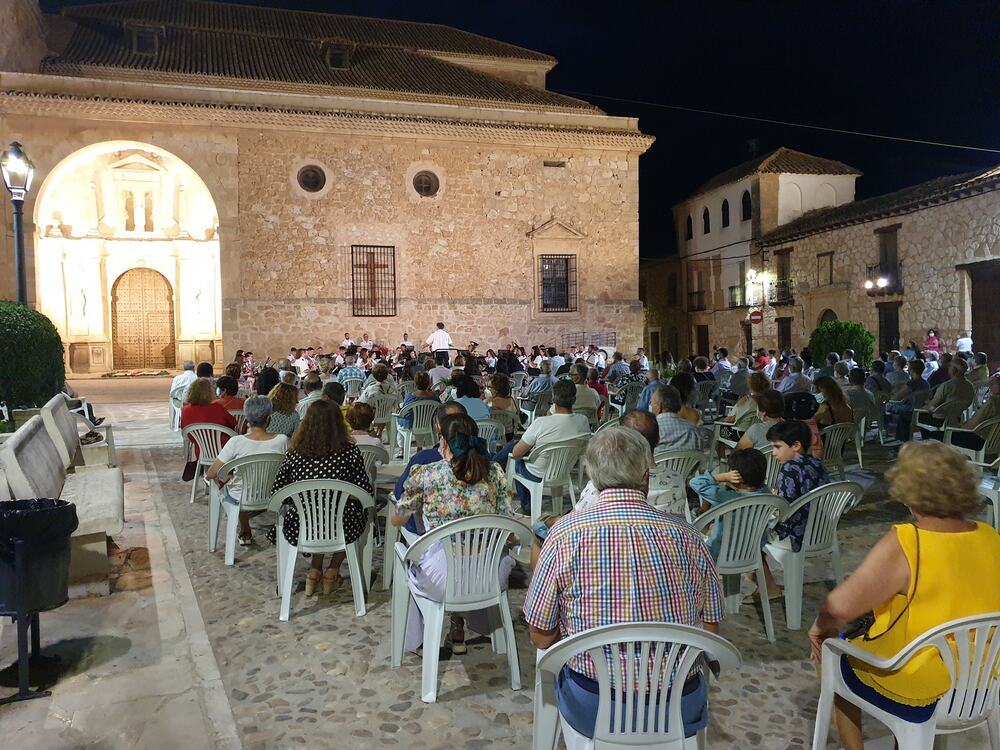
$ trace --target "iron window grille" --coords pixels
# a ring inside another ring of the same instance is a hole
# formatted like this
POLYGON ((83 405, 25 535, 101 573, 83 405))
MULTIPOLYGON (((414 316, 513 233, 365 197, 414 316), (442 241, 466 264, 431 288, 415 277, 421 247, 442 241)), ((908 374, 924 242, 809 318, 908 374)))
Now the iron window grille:
POLYGON ((397 314, 396 299, 395 246, 375 246, 353 245, 351 249, 352 271, 352 311, 354 316, 383 317, 391 317, 397 314))
POLYGON ((575 255, 542 255, 538 257, 539 280, 539 295, 542 312, 577 312, 577 268, 575 255))

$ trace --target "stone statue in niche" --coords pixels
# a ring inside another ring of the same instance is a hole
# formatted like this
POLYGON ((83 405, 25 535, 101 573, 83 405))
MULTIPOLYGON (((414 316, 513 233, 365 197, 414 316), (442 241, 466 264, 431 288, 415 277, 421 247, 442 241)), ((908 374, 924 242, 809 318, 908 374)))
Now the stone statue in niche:
POLYGON ((70 294, 70 316, 75 319, 85 319, 87 312, 87 304, 88 302, 85 290, 79 287, 70 294))

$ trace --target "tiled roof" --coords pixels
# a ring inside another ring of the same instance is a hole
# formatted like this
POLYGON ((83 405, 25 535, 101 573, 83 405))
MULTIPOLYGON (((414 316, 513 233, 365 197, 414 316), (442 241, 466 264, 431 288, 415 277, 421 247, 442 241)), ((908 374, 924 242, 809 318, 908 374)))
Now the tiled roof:
POLYGON ((910 212, 914 210, 971 196, 980 193, 1000 189, 1000 165, 988 170, 938 178, 891 193, 838 206, 811 211, 796 219, 773 230, 762 238, 763 245, 779 244, 810 235, 832 230, 847 225, 856 224, 910 212))
POLYGON ((338 38, 357 44, 384 47, 395 47, 460 55, 468 55, 554 63, 555 59, 548 55, 443 25, 233 4, 203 0, 127 0, 67 7, 63 9, 63 14, 71 18, 95 18, 122 23, 128 20, 160 24, 178 29, 215 31, 300 40, 338 38))
POLYGON ((861 175, 861 171, 840 162, 781 147, 767 154, 742 163, 713 177, 693 191, 689 199, 755 174, 768 173, 801 174, 834 175, 861 175))
MULTIPOLYGON (((165 26, 155 54, 134 54, 129 37, 118 26, 91 18, 80 20, 63 52, 43 63, 42 72, 69 75, 85 75, 96 70, 116 69, 129 78, 155 79, 161 73, 165 80, 211 83, 200 79, 224 79, 231 84, 252 87, 253 82, 287 82, 290 90, 341 93, 357 91, 414 94, 429 97, 447 97, 549 109, 600 111, 586 102, 523 84, 511 82, 401 47, 360 45, 353 50, 349 67, 342 69, 328 67, 318 40, 165 26)), ((119 7, 145 5, 145 0, 119 7)))

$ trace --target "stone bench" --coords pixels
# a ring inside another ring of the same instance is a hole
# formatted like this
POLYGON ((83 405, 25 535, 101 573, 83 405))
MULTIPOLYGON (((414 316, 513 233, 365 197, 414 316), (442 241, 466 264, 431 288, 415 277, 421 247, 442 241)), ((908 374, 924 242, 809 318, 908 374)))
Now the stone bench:
POLYGON ((14 500, 44 497, 60 498, 76 505, 79 527, 72 537, 70 570, 71 596, 109 593, 109 568, 108 537, 122 533, 124 523, 124 480, 120 469, 103 466, 77 466, 73 473, 67 473, 63 460, 45 425, 41 416, 34 416, 0 446, 0 467, 6 479, 6 489, 14 500))
POLYGON ((112 467, 116 466, 116 459, 113 430, 110 424, 95 427, 82 415, 70 411, 68 403, 64 396, 57 394, 42 407, 40 415, 47 431, 54 444, 67 471, 73 471, 80 466, 95 466, 112 467), (95 431, 103 436, 103 440, 87 445, 82 445, 80 441, 81 432, 95 431))

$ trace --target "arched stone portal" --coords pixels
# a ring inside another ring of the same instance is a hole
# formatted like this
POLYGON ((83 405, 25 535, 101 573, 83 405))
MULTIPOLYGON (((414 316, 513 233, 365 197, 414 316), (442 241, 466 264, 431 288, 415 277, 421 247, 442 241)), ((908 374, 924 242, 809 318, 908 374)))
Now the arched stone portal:
POLYGON ((36 279, 39 308, 54 322, 67 347, 67 365, 76 372, 175 367, 182 359, 221 361, 221 295, 217 210, 208 188, 192 168, 171 153, 150 144, 116 141, 91 145, 65 158, 44 178, 36 205, 36 279))
POLYGON ((831 309, 825 309, 820 316, 818 323, 821 324, 839 320, 836 312, 831 309))

